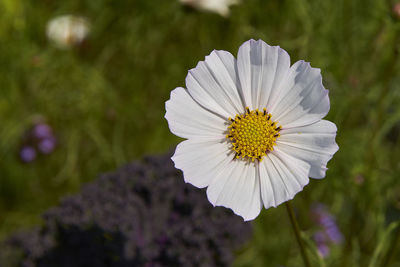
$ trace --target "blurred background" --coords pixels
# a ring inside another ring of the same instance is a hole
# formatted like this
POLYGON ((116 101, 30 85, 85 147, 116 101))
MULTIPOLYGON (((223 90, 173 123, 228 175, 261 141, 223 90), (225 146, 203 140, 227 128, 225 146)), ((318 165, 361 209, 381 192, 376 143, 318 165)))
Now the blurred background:
MULTIPOLYGON (((241 1, 195 0, 160 0, 110 1, 70 0, 66 1, 2 0, 0 4, 0 240, 5 240, 16 232, 43 224, 42 213, 59 202, 62 197, 79 192, 83 184, 92 181, 101 173, 111 171, 133 160, 141 159, 144 155, 164 153, 173 149, 180 139, 171 134, 164 116, 164 104, 173 89, 183 85, 187 72, 214 49, 227 50, 236 56, 239 46, 248 39, 262 39, 271 45, 278 45, 288 51, 293 62, 302 59, 321 69, 325 87, 330 90, 331 110, 327 117, 338 126, 337 142, 341 148, 329 163, 326 179, 312 181, 293 201, 312 261, 317 266, 400 266, 399 239, 400 197, 400 2, 393 0, 338 0, 334 1, 302 0, 245 0, 241 1)), ((253 235, 235 254, 234 266, 303 266, 284 205, 265 211, 253 222, 253 235)))

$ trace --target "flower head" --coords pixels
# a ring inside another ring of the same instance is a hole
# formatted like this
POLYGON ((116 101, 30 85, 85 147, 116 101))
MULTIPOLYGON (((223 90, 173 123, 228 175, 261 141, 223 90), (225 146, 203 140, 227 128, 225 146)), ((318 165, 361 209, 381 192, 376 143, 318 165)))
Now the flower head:
POLYGON ((54 151, 56 144, 56 139, 53 137, 48 137, 50 138, 45 138, 39 142, 38 147, 40 152, 44 154, 49 154, 54 151))
POLYGON ((27 129, 22 137, 22 141, 21 148, 19 152, 19 156, 23 162, 28 163, 32 162, 39 157, 39 154, 51 154, 55 150, 57 143, 57 139, 53 132, 53 128, 42 120, 37 121, 34 125, 27 129))
POLYGON ((322 228, 321 232, 325 234, 327 241, 329 241, 335 244, 340 244, 344 240, 343 236, 336 223, 335 217, 330 213, 329 212, 326 206, 322 204, 314 204, 311 211, 312 215, 313 218, 318 225, 322 228))
POLYGON ((330 251, 330 247, 328 245, 328 241, 329 241, 325 233, 321 231, 317 231, 313 236, 313 238, 316 243, 318 251, 323 258, 325 258, 329 255, 330 251))
POLYGON ((35 125, 33 129, 33 135, 37 138, 46 138, 53 135, 52 130, 52 129, 48 124, 44 123, 39 123, 35 125))
POLYGON ((196 8, 203 10, 206 10, 217 13, 223 17, 227 17, 230 13, 229 8, 231 5, 236 4, 240 1, 236 0, 180 0, 183 4, 196 8))
POLYGON ((69 15, 63 15, 50 20, 47 26, 47 34, 48 38, 56 44, 60 48, 69 48, 73 46, 81 43, 87 36, 89 32, 89 24, 86 18, 77 16, 69 15))
POLYGON ((307 62, 299 61, 290 66, 290 58, 286 51, 276 46, 270 46, 261 40, 257 41, 249 40, 240 47, 237 60, 227 51, 214 51, 189 72, 186 78, 186 88, 177 88, 172 91, 170 100, 166 102, 166 117, 171 131, 178 136, 188 139, 179 144, 172 158, 177 168, 183 171, 185 181, 199 188, 207 187, 207 197, 214 206, 223 206, 231 209, 246 220, 255 219, 262 208, 274 207, 294 197, 309 181, 309 177, 320 179, 325 177, 327 163, 338 149, 335 139, 337 129, 334 123, 321 119, 328 113, 330 106, 328 92, 323 86, 320 70, 312 67, 307 62))
POLYGON ((29 146, 24 146, 20 151, 20 157, 23 162, 28 163, 34 161, 36 157, 37 156, 36 151, 33 147, 29 146))

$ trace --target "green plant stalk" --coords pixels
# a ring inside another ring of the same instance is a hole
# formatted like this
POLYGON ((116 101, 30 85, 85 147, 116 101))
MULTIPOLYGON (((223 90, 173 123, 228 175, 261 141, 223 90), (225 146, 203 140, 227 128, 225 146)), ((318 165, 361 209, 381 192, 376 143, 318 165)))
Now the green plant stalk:
POLYGON ((300 250, 304 263, 305 266, 307 267, 311 267, 310 262, 307 256, 304 245, 303 241, 301 238, 301 234, 299 226, 296 218, 291 204, 290 201, 287 201, 286 204, 287 211, 290 219, 293 230, 295 233, 296 239, 299 246, 300 250))
POLYGON ((391 242, 387 253, 383 259, 382 263, 382 267, 390 266, 389 265, 394 255, 400 239, 400 225, 397 225, 397 229, 391 242))

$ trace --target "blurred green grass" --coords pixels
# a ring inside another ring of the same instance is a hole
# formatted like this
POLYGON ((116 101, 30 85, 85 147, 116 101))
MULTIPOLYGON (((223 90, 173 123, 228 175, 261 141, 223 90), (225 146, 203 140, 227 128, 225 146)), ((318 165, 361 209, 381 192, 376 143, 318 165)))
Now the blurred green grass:
MULTIPOLYGON (((164 104, 174 87, 183 86, 186 73, 214 49, 228 50, 235 55, 240 44, 249 39, 262 39, 272 45, 279 45, 290 53, 293 62, 302 59, 310 62, 313 67, 321 68, 325 86, 330 90, 331 110, 327 118, 335 122, 338 127, 337 142, 341 148, 328 165, 327 179, 313 180, 295 199, 294 204, 297 208, 302 228, 311 237, 313 226, 308 214, 310 204, 316 201, 326 203, 335 215, 346 239, 344 245, 335 247, 327 261, 327 266, 368 266, 378 244, 390 242, 384 238, 384 231, 389 223, 400 219, 400 107, 400 62, 399 57, 400 19, 391 11, 396 1, 356 0, 319 1, 315 0, 247 0, 231 9, 231 17, 223 18, 215 14, 190 10, 181 6, 177 0, 97 1, 64 1, 2 0, 0 6, 0 236, 4 237, 11 232, 40 223, 40 213, 57 202, 63 195, 77 191, 83 183, 95 178, 101 172, 108 171, 145 154, 162 152, 172 148, 180 141, 170 133, 164 117, 164 104), (52 18, 64 14, 84 15, 90 20, 92 27, 88 40, 81 47, 69 50, 59 50, 48 41, 45 34, 46 23, 52 18), (22 135, 40 113, 53 128, 59 143, 55 152, 30 164, 23 164, 18 156, 22 135), (364 183, 356 182, 361 177, 364 183)), ((300 266, 298 251, 283 207, 262 212, 256 222, 254 239, 238 255, 237 266, 300 266)), ((398 254, 394 263, 400 266, 398 254)))

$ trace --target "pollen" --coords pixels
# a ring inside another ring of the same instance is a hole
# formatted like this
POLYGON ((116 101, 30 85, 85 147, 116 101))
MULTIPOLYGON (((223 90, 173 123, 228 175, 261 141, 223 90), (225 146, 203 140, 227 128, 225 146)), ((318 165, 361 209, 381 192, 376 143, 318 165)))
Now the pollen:
POLYGON ((230 124, 228 127, 228 133, 226 137, 229 139, 232 145, 232 150, 236 153, 234 157, 239 158, 262 161, 263 157, 267 155, 273 148, 276 143, 276 139, 280 136, 279 132, 282 126, 278 126, 277 123, 271 120, 271 114, 269 114, 265 108, 261 112, 257 109, 252 111, 246 106, 246 113, 236 115, 235 118, 229 118, 230 124))

